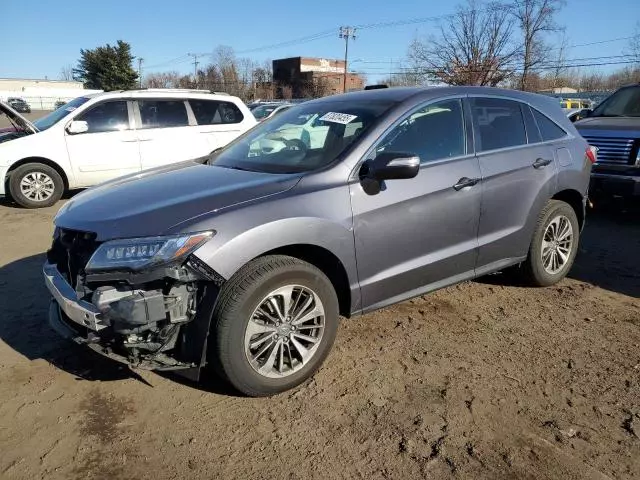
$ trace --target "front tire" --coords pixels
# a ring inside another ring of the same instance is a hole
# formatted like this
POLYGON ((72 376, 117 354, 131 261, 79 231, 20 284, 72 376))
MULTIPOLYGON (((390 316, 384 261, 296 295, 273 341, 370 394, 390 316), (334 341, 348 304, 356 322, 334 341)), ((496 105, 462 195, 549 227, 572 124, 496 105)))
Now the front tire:
POLYGON ((574 262, 578 249, 580 229, 576 213, 570 205, 558 200, 550 200, 540 214, 530 247, 527 259, 524 263, 521 270, 525 281, 531 285, 544 287, 556 284, 566 276, 574 262))
POLYGON ((214 340, 214 347, 209 360, 215 363, 218 371, 237 390, 249 396, 268 396, 293 388, 311 377, 320 366, 328 354, 334 341, 338 325, 338 302, 336 293, 329 279, 316 267, 293 257, 274 255, 259 258, 244 266, 223 286, 214 310, 212 323, 214 340))
POLYGON ((64 191, 64 181, 58 172, 53 168, 47 165, 40 163, 28 163, 18 167, 9 174, 9 192, 12 199, 21 206, 27 208, 40 208, 52 206, 60 199, 64 191))

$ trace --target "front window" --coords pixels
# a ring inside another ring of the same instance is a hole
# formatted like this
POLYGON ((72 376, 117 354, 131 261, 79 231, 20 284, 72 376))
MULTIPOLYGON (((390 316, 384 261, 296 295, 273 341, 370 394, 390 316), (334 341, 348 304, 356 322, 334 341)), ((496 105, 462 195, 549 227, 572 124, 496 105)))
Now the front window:
POLYGON ((640 87, 634 86, 623 88, 615 92, 596 107, 590 117, 640 117, 640 87))
POLYGON ((47 129, 67 116, 79 107, 89 101, 90 99, 86 97, 78 97, 45 116, 33 122, 37 129, 41 131, 47 129))
POLYGON ((392 102, 333 101, 327 100, 293 107, 266 122, 255 127, 232 143, 219 153, 213 155, 211 162, 216 166, 269 173, 297 173, 311 171, 328 165, 350 146, 392 106, 392 102))
POLYGON ((382 151, 403 152, 418 155, 422 163, 426 163, 430 161, 455 157, 466 154, 463 113, 461 101, 456 99, 429 104, 413 113, 390 132, 376 149, 376 155, 382 151))
POLYGON ((88 128, 87 133, 98 133, 105 132, 120 131, 129 129, 129 122, 127 105, 127 101, 111 101, 98 104, 79 116, 75 119, 87 122, 88 128))

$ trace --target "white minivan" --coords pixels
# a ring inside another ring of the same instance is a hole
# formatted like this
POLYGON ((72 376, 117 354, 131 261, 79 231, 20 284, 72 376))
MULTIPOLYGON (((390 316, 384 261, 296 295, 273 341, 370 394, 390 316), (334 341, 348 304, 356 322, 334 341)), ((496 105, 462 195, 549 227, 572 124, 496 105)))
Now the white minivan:
POLYGON ((200 157, 227 144, 257 123, 253 115, 239 98, 225 94, 203 91, 168 89, 149 89, 93 94, 76 98, 47 115, 31 123, 6 104, 0 103, 0 120, 5 114, 11 126, 0 129, 0 196, 7 195, 22 207, 33 208, 50 206, 59 200, 65 190, 89 187, 113 178, 159 166, 200 157))

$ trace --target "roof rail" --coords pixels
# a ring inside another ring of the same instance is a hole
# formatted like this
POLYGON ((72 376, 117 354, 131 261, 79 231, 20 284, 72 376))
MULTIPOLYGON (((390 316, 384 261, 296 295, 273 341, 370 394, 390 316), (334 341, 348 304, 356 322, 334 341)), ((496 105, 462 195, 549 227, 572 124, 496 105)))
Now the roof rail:
POLYGON ((212 92, 206 89, 192 89, 170 88, 141 88, 137 89, 128 90, 134 92, 138 91, 147 92, 166 92, 187 93, 218 93, 216 92, 212 92))

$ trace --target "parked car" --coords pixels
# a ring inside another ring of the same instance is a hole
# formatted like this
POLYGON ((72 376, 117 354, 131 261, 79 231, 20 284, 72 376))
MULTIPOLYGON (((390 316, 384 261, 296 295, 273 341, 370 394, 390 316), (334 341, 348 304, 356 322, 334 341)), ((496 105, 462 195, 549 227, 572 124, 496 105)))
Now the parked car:
POLYGON ((571 109, 565 110, 567 118, 572 122, 575 122, 584 118, 590 115, 592 109, 588 108, 581 108, 577 109, 571 109))
POLYGON ((79 97, 33 123, 29 122, 7 106, 0 106, 2 110, 20 125, 20 134, 0 138, 0 195, 7 194, 23 207, 34 208, 53 205, 66 190, 88 187, 123 175, 202 156, 225 145, 256 124, 256 120, 241 100, 233 96, 186 90, 150 89, 131 91, 103 93, 79 97))
POLYGON ((598 148, 598 162, 593 166, 591 192, 595 195, 601 193, 625 197, 640 195, 640 83, 621 88, 599 104, 585 119, 578 121, 575 125, 578 130, 587 141, 598 148))
POLYGON ((292 105, 280 103, 266 103, 254 107, 251 111, 258 122, 262 121, 276 114, 283 109, 290 108, 292 105))
POLYGON ((45 281, 54 298, 48 318, 54 330, 111 358, 140 368, 167 370, 198 380, 203 366, 214 366, 235 388, 247 395, 268 395, 290 389, 312 376, 327 356, 336 335, 339 315, 347 317, 368 312, 456 283, 512 266, 532 285, 549 286, 565 277, 575 257, 585 216, 585 202, 593 151, 552 99, 528 93, 477 87, 444 87, 432 89, 400 88, 361 91, 309 101, 257 126, 225 148, 202 159, 169 165, 109 182, 74 196, 56 215, 54 239, 44 267, 45 281), (324 124, 324 142, 309 148, 282 138, 282 147, 251 154, 254 145, 312 117, 324 124))
POLYGON ((7 99, 7 103, 16 111, 22 113, 31 113, 31 109, 28 103, 24 99, 15 97, 11 97, 7 99))

